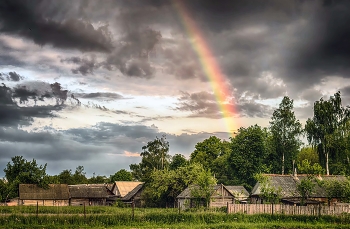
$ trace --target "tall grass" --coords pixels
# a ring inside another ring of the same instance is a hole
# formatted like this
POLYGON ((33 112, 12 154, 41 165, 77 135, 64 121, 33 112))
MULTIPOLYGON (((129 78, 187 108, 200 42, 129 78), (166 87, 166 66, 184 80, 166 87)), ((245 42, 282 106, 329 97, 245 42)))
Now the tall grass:
POLYGON ((60 207, 61 213, 57 214, 57 207, 40 207, 41 211, 37 217, 36 213, 36 207, 25 207, 8 207, 6 214, 0 214, 0 228, 107 228, 204 228, 300 228, 349 228, 350 222, 350 215, 346 214, 339 216, 323 216, 319 217, 311 216, 304 216, 270 215, 264 214, 258 215, 228 214, 221 212, 210 212, 206 211, 190 212, 178 212, 177 209, 135 209, 133 218, 131 208, 99 207, 86 207, 86 215, 83 214, 82 207, 60 207))

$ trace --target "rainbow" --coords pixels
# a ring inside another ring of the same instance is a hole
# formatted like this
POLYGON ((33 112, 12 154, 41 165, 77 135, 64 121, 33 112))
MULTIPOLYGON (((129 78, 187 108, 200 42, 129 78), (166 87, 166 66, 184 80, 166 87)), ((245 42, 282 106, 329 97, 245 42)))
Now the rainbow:
POLYGON ((201 65, 204 73, 210 82, 213 91, 216 99, 218 107, 222 114, 227 130, 230 134, 230 137, 234 137, 234 132, 237 128, 236 124, 233 117, 232 117, 235 112, 234 106, 227 101, 231 96, 231 92, 228 87, 226 83, 226 77, 222 73, 218 64, 216 61, 214 56, 211 51, 200 30, 194 21, 191 17, 184 4, 181 0, 172 0, 175 8, 179 14, 181 21, 185 28, 190 38, 194 50, 198 56, 201 65))

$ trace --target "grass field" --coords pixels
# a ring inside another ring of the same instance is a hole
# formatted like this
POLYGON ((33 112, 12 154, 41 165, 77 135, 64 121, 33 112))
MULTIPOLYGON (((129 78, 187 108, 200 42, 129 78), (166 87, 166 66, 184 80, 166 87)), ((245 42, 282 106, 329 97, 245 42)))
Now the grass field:
POLYGON ((39 207, 39 214, 36 216, 36 207, 22 207, 0 207, 0 228, 247 228, 252 229, 257 228, 261 229, 270 228, 292 229, 299 228, 350 228, 350 215, 345 214, 337 217, 333 216, 323 216, 319 217, 311 216, 262 215, 227 214, 223 212, 203 211, 180 212, 176 209, 153 209, 145 208, 135 209, 133 217, 131 208, 101 207, 86 207, 86 213, 84 216, 83 207, 39 207))

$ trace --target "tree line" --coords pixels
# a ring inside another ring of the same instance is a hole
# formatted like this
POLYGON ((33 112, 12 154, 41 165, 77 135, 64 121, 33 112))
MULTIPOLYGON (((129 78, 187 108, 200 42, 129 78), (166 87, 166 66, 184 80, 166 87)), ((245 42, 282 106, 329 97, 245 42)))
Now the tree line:
POLYGON ((197 186, 203 191, 191 194, 208 199, 208 194, 214 184, 221 183, 228 185, 244 185, 249 192, 257 181, 257 174, 269 173, 280 174, 290 174, 294 172, 309 174, 333 174, 350 175, 349 159, 350 147, 350 115, 349 108, 342 105, 340 91, 327 100, 320 99, 314 103, 313 112, 313 117, 308 119, 304 128, 300 122, 295 116, 293 101, 286 95, 282 100, 278 108, 274 110, 268 127, 262 127, 257 124, 239 128, 233 137, 228 140, 223 140, 215 136, 211 136, 203 141, 196 144, 194 150, 188 159, 183 155, 177 154, 170 156, 169 151, 170 146, 165 136, 157 137, 143 146, 140 154, 142 158, 140 163, 130 165, 130 171, 120 170, 109 177, 101 176, 85 177, 84 166, 78 166, 74 172, 70 170, 63 170, 60 174, 51 176, 46 174, 46 164, 38 166, 35 160, 28 161, 21 156, 13 157, 4 170, 6 179, 0 180, 0 198, 3 200, 18 196, 18 183, 34 183, 44 187, 50 183, 80 184, 85 183, 106 183, 121 180, 136 180, 145 182, 144 198, 148 206, 170 206, 174 204, 176 197, 188 186, 197 186), (302 137, 306 137, 309 143, 308 147, 302 144, 302 137))

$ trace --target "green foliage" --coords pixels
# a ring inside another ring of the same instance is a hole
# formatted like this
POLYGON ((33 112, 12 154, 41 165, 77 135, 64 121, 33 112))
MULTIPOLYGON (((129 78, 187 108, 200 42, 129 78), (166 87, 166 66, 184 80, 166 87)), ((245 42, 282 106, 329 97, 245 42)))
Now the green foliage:
POLYGON ((143 196, 148 206, 174 206, 175 201, 177 196, 187 187, 191 185, 198 185, 203 189, 205 194, 208 188, 208 185, 215 181, 211 175, 210 172, 205 170, 202 165, 197 163, 193 163, 179 168, 175 170, 157 170, 153 171, 150 178, 150 182, 146 184, 145 191, 144 189, 143 196))
POLYGON ((307 176, 306 178, 301 180, 299 184, 298 182, 297 189, 297 190, 301 197, 301 205, 304 205, 305 200, 309 198, 314 192, 314 191, 316 184, 315 178, 312 176, 307 176))
POLYGON ((46 169, 47 164, 38 166, 35 159, 28 161, 21 156, 16 156, 11 158, 12 163, 9 162, 4 170, 6 179, 8 182, 8 186, 7 190, 8 194, 7 193, 8 198, 18 197, 19 184, 36 184, 43 188, 48 188, 46 169))
POLYGON ((279 108, 274 111, 270 122, 270 126, 271 132, 273 136, 273 143, 275 152, 279 156, 281 164, 281 173, 284 174, 285 172, 290 173, 292 172, 292 162, 295 158, 301 144, 301 142, 298 137, 301 133, 302 129, 300 122, 296 118, 293 109, 293 101, 287 96, 285 96, 279 106, 279 108))
POLYGON ((336 180, 331 180, 323 181, 319 182, 321 186, 325 188, 327 197, 330 201, 332 198, 336 198, 343 202, 349 203, 350 201, 350 182, 348 179, 344 181, 336 180))
POLYGON ((117 171, 115 174, 110 176, 110 182, 112 182, 112 183, 116 181, 132 181, 132 176, 131 172, 128 171, 124 169, 120 169, 122 170, 117 171))
POLYGON ((237 135, 232 140, 232 151, 229 157, 228 161, 234 175, 236 185, 244 185, 249 191, 256 182, 254 175, 260 173, 265 173, 269 171, 269 169, 267 166, 268 162, 266 160, 268 153, 266 142, 267 135, 267 131, 263 129, 258 125, 254 125, 247 128, 240 128, 237 135))
MULTIPOLYGON (((340 92, 336 92, 328 101, 323 100, 322 98, 314 103, 314 115, 312 119, 308 119, 305 126, 305 129, 309 143, 317 149, 322 167, 323 165, 328 176, 330 173, 330 168, 329 164, 336 163, 340 161, 343 162, 344 160, 349 158, 349 150, 348 139, 350 130, 348 126, 350 109, 342 107, 340 92)), ((347 165, 349 166, 349 161, 347 161, 347 165)))
POLYGON ((319 163, 319 158, 316 150, 312 147, 303 147, 299 152, 297 155, 296 162, 297 164, 301 164, 303 160, 307 159, 310 164, 312 165, 316 163, 319 163))
POLYGON ((169 167, 170 170, 175 170, 179 168, 180 167, 186 166, 188 162, 184 155, 180 154, 176 154, 172 157, 169 167))
POLYGON ((0 179, 0 202, 3 202, 7 200, 8 190, 7 192, 8 188, 8 184, 4 179, 0 179))
POLYGON ((306 229, 313 228, 349 228, 350 216, 346 214, 341 216, 323 216, 319 217, 311 216, 295 216, 276 214, 272 215, 266 214, 255 215, 237 214, 227 214, 223 212, 203 211, 199 210, 179 213, 177 209, 135 209, 135 215, 131 218, 132 212, 131 208, 101 207, 86 207, 86 216, 84 216, 82 207, 62 207, 58 209, 57 207, 39 207, 39 215, 35 216, 36 207, 20 207, 21 211, 27 215, 18 214, 20 208, 14 207, 0 207, 0 212, 11 211, 12 214, 0 214, 0 228, 101 228, 192 228, 229 228, 252 229, 282 228, 286 229, 291 228, 302 228, 306 229))
POLYGON ((168 167, 170 162, 169 147, 169 143, 166 138, 165 134, 160 138, 156 137, 156 139, 147 143, 147 145, 142 147, 142 151, 140 155, 143 158, 139 164, 131 164, 130 169, 134 178, 134 179, 147 182, 149 179, 152 171, 157 170, 162 170, 168 167))
POLYGON ((281 187, 276 187, 271 185, 271 181, 270 181, 269 177, 263 174, 257 174, 256 173, 255 178, 260 184, 261 197, 264 201, 266 203, 278 203, 281 198, 281 187))
POLYGON ((321 165, 317 163, 311 164, 308 159, 304 159, 302 162, 297 164, 298 170, 299 173, 304 174, 312 174, 319 175, 324 174, 324 170, 321 165))
POLYGON ((109 182, 109 179, 105 176, 98 175, 96 176, 94 172, 92 177, 88 179, 88 183, 91 184, 103 184, 109 182))

